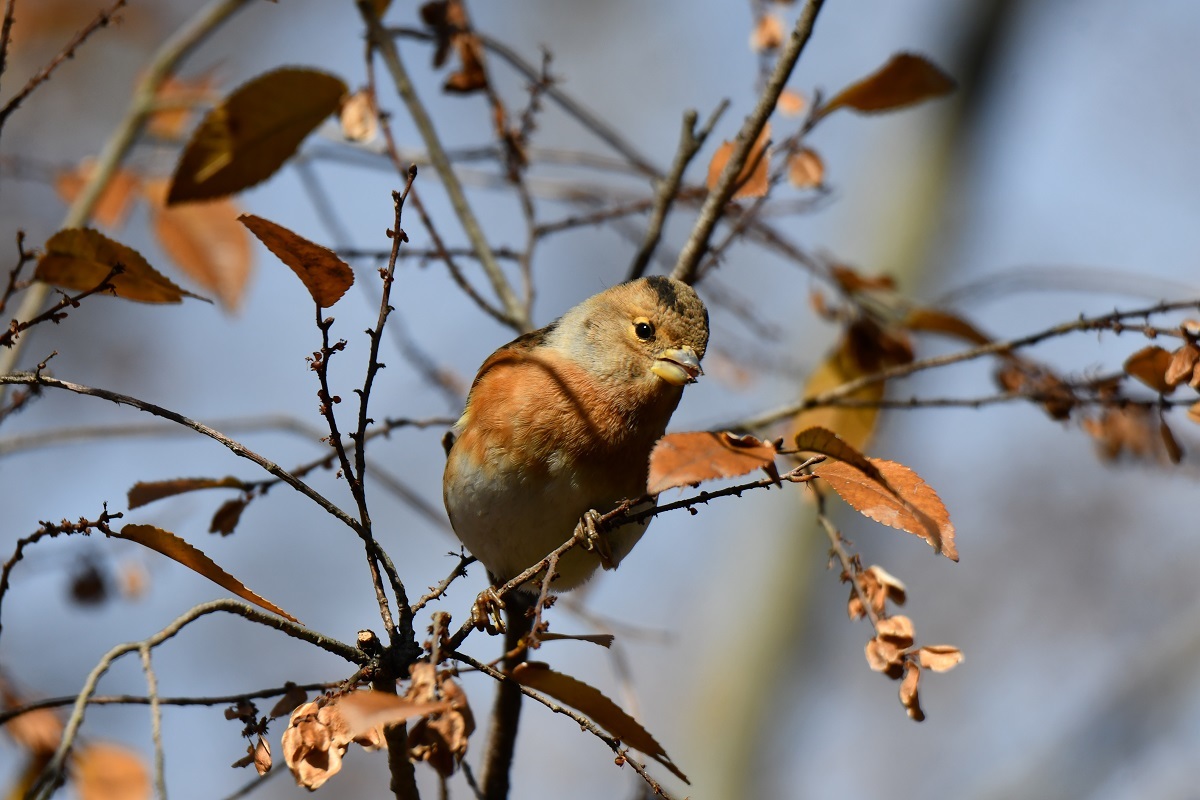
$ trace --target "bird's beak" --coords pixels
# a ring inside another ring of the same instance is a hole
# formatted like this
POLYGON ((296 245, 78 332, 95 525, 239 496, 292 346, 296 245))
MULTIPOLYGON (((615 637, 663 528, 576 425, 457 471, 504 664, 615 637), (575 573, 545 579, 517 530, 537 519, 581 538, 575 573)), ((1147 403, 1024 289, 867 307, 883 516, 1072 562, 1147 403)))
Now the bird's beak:
POLYGON ((668 349, 659 353, 651 369, 658 376, 672 385, 681 386, 695 382, 698 376, 703 374, 699 361, 693 349, 689 347, 668 349))

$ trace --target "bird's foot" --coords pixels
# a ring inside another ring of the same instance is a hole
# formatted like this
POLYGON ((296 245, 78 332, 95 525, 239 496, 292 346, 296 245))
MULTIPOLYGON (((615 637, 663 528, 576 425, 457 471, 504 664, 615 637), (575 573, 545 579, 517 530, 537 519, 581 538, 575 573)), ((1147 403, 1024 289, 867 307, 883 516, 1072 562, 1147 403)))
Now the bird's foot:
POLYGON ((611 570, 617 568, 612 556, 611 542, 597 529, 597 525, 601 518, 601 514, 594 509, 586 512, 576 527, 574 535, 580 542, 584 549, 595 554, 604 569, 611 570))
POLYGON ((472 609, 470 619, 474 627, 478 630, 485 630, 491 635, 502 634, 506 632, 506 628, 503 618, 504 602, 494 587, 489 587, 478 595, 472 609))

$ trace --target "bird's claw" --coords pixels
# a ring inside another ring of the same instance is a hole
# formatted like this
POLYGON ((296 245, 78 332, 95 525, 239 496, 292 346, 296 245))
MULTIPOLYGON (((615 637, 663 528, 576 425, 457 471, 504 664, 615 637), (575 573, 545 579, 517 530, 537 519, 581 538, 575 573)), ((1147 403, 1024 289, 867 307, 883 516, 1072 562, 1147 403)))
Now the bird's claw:
POLYGON ((506 605, 494 587, 489 587, 478 595, 471 611, 470 620, 473 626, 478 630, 485 630, 491 635, 502 634, 507 632, 502 613, 506 605))
POLYGON ((592 508, 585 513, 576 527, 574 535, 580 542, 584 549, 595 554, 604 569, 611 570, 616 568, 612 555, 611 542, 597 530, 597 525, 601 519, 601 514, 592 508))

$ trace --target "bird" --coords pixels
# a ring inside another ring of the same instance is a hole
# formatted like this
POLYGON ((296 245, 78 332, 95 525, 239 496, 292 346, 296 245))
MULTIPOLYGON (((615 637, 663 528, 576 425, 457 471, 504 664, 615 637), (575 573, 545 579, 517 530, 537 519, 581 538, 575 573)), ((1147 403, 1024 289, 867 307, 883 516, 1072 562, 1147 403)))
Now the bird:
MULTIPOLYGON (((644 497, 651 450, 664 433, 686 385, 697 381, 710 334, 706 305, 689 285, 669 277, 651 276, 620 283, 583 301, 545 327, 525 334, 496 350, 483 363, 471 386, 465 408, 447 439, 447 459, 443 479, 444 501, 455 534, 470 553, 486 567, 494 588, 512 580, 571 538, 582 518, 614 509, 621 501, 644 497)), ((603 535, 600 548, 574 547, 560 557, 551 590, 557 593, 582 585, 601 565, 614 569, 644 533, 646 523, 627 523, 603 535)), ((530 578, 517 592, 538 593, 543 580, 530 578)))

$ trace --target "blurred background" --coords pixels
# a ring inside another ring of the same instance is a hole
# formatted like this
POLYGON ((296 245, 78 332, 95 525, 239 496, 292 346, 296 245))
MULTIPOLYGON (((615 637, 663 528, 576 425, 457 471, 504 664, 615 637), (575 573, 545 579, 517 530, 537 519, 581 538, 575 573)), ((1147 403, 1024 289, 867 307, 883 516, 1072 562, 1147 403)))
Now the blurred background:
MULTIPOLYGON (((956 797, 1197 797, 1191 764, 1200 743, 1200 603, 1195 596, 1195 462, 1190 452, 1180 467, 1101 463, 1088 436, 1024 403, 986 408, 886 411, 870 454, 908 464, 939 492, 956 524, 961 563, 935 558, 919 539, 846 514, 838 521, 867 564, 880 564, 906 583, 918 643, 961 646, 965 663, 921 682, 927 722, 910 722, 896 698, 897 685, 869 670, 862 655, 870 627, 846 620, 846 594, 799 490, 756 492, 687 514, 662 515, 620 570, 597 579, 579 601, 619 635, 612 655, 578 642, 549 642, 538 655, 630 707, 693 781, 690 789, 651 766, 675 794, 694 797, 841 798, 905 792, 956 797)), ((907 296, 953 306, 995 336, 1018 336, 1084 315, 1197 295, 1200 103, 1195 102, 1200 8, 1195 2, 830 0, 789 86, 807 96, 858 80, 899 51, 922 52, 961 82, 955 96, 892 115, 830 117, 808 140, 824 159, 829 193, 812 211, 774 219, 797 243, 868 272, 894 272, 907 296)), ((289 271, 258 246, 256 268, 240 311, 210 305, 148 306, 97 298, 31 335, 19 366, 28 369, 56 349, 56 376, 133 395, 207 422, 251 421, 239 439, 284 467, 322 455, 315 379, 304 360, 319 344, 306 291, 289 271)), ((687 176, 698 183, 717 140, 733 137, 757 92, 750 3, 541 3, 472 4, 474 24, 536 63, 545 45, 560 83, 663 168, 672 160, 683 110, 733 104, 687 176)), ((65 536, 30 548, 4 601, 0 668, 28 698, 74 694, 97 659, 115 643, 144 638, 219 590, 195 574, 123 542, 65 536), (72 600, 72 582, 91 565, 109 585, 101 603, 72 600), (120 594, 118 577, 131 571, 146 578, 137 600, 120 594)), ((146 58, 194 11, 192 2, 131 3, 9 121, 0 140, 0 244, 22 229, 37 246, 58 228, 65 210, 52 174, 96 153, 121 117, 146 58)), ((151 423, 143 414, 91 399, 48 392, 0 430, 1 553, 46 521, 123 509, 133 482, 191 476, 260 478, 252 465, 199 436, 109 438, 26 450, 18 438, 66 426, 151 423)), ((171 529, 310 627, 349 642, 359 629, 380 627, 357 539, 309 502, 279 489, 250 505, 233 537, 207 534, 208 518, 225 497, 199 492, 132 511, 124 519, 171 529)), ((711 375, 686 393, 672 429, 716 426, 791 401, 836 334, 809 309, 810 275, 756 246, 733 247, 701 292, 713 309, 711 375), (725 298, 747 303, 758 326, 731 312, 725 298)), ((454 287, 441 264, 408 262, 398 273, 385 369, 373 395, 375 417, 454 418, 460 404, 414 366, 414 349, 464 387, 490 351, 512 337, 454 287)), ((306 142, 303 161, 237 198, 242 207, 325 244, 384 250, 399 178, 381 158, 354 156, 327 131, 306 142), (334 210, 320 213, 306 185, 334 210)), ((294 1, 251 4, 185 61, 183 76, 214 75, 222 93, 279 64, 315 66, 362 85, 363 28, 351 2, 294 1)), ((154 653, 162 695, 217 695, 346 676, 344 663, 258 626, 206 617, 154 653)), ((432 518, 374 483, 372 517, 412 596, 446 576, 458 544, 439 521, 443 426, 401 430, 369 447, 370 458, 434 509, 432 518)), ((636 798, 641 781, 570 721, 528 704, 518 745, 514 797, 636 798)), ((223 798, 250 782, 252 772, 227 768, 246 751, 236 723, 214 708, 167 708, 163 724, 172 798, 223 798)), ((610 226, 551 236, 534 261, 537 325, 623 277, 636 246, 610 226)), ((0 88, 7 98, 98 10, 95 1, 19 1, 13 54, 0 88)), ((486 101, 442 95, 428 44, 401 41, 401 52, 449 147, 491 142, 486 101)), ((331 372, 345 398, 359 382, 378 296, 373 262, 361 261, 356 285, 331 313, 349 346, 331 372)), ((1030 353, 1072 374, 1113 371, 1144 339, 1093 334, 1054 340, 1030 353)), ((892 386, 894 397, 958 397, 991 394, 990 365, 975 361, 892 386)), ((149 714, 142 706, 91 708, 83 733, 151 753, 149 714)), ((470 190, 493 244, 521 247, 526 233, 511 193, 470 190)), ((354 750, 326 793, 377 797, 386 783, 386 757, 354 750)), ((534 145, 609 154, 602 143, 552 106, 539 119, 534 145)), ((141 206, 115 235, 185 286, 153 238, 141 206)), ((464 243, 431 169, 417 183, 443 236, 464 243)), ((420 149, 419 138, 381 74, 381 99, 403 148, 420 149)), ((101 693, 145 693, 140 665, 127 658, 103 680, 101 693)), ((441 606, 461 621, 485 578, 474 569, 441 606)), ((146 174, 170 174, 175 151, 146 146, 129 163, 146 174)), ((16 780, 24 753, 7 739, 0 743, 0 786, 16 780)), ((511 110, 524 107, 523 80, 491 61, 511 110)), ((463 677, 479 720, 490 709, 490 681, 463 677)), ((595 625, 559 604, 551 629, 587 633, 595 625)), ((664 250, 672 259, 691 222, 685 210, 669 225, 664 250)), ((255 792, 261 798, 303 795, 284 774, 255 792)), ((316 488, 344 504, 350 493, 329 474, 314 475, 316 488)), ((466 649, 485 661, 499 656, 500 643, 476 635, 466 649)), ((416 7, 396 2, 389 23, 418 25, 416 7)), ((430 246, 414 215, 404 218, 414 247, 430 246)), ((574 213, 549 199, 538 204, 545 221, 574 213)), ((580 170, 533 172, 548 181, 582 180, 580 170)), ((1179 411, 1170 417, 1186 448, 1195 438, 1179 411)), ((613 185, 648 194, 646 182, 624 177, 613 185)), ((800 123, 774 119, 777 139, 800 123)), ((790 26, 799 6, 778 7, 790 26)), ((952 347, 922 342, 922 355, 952 347)))

